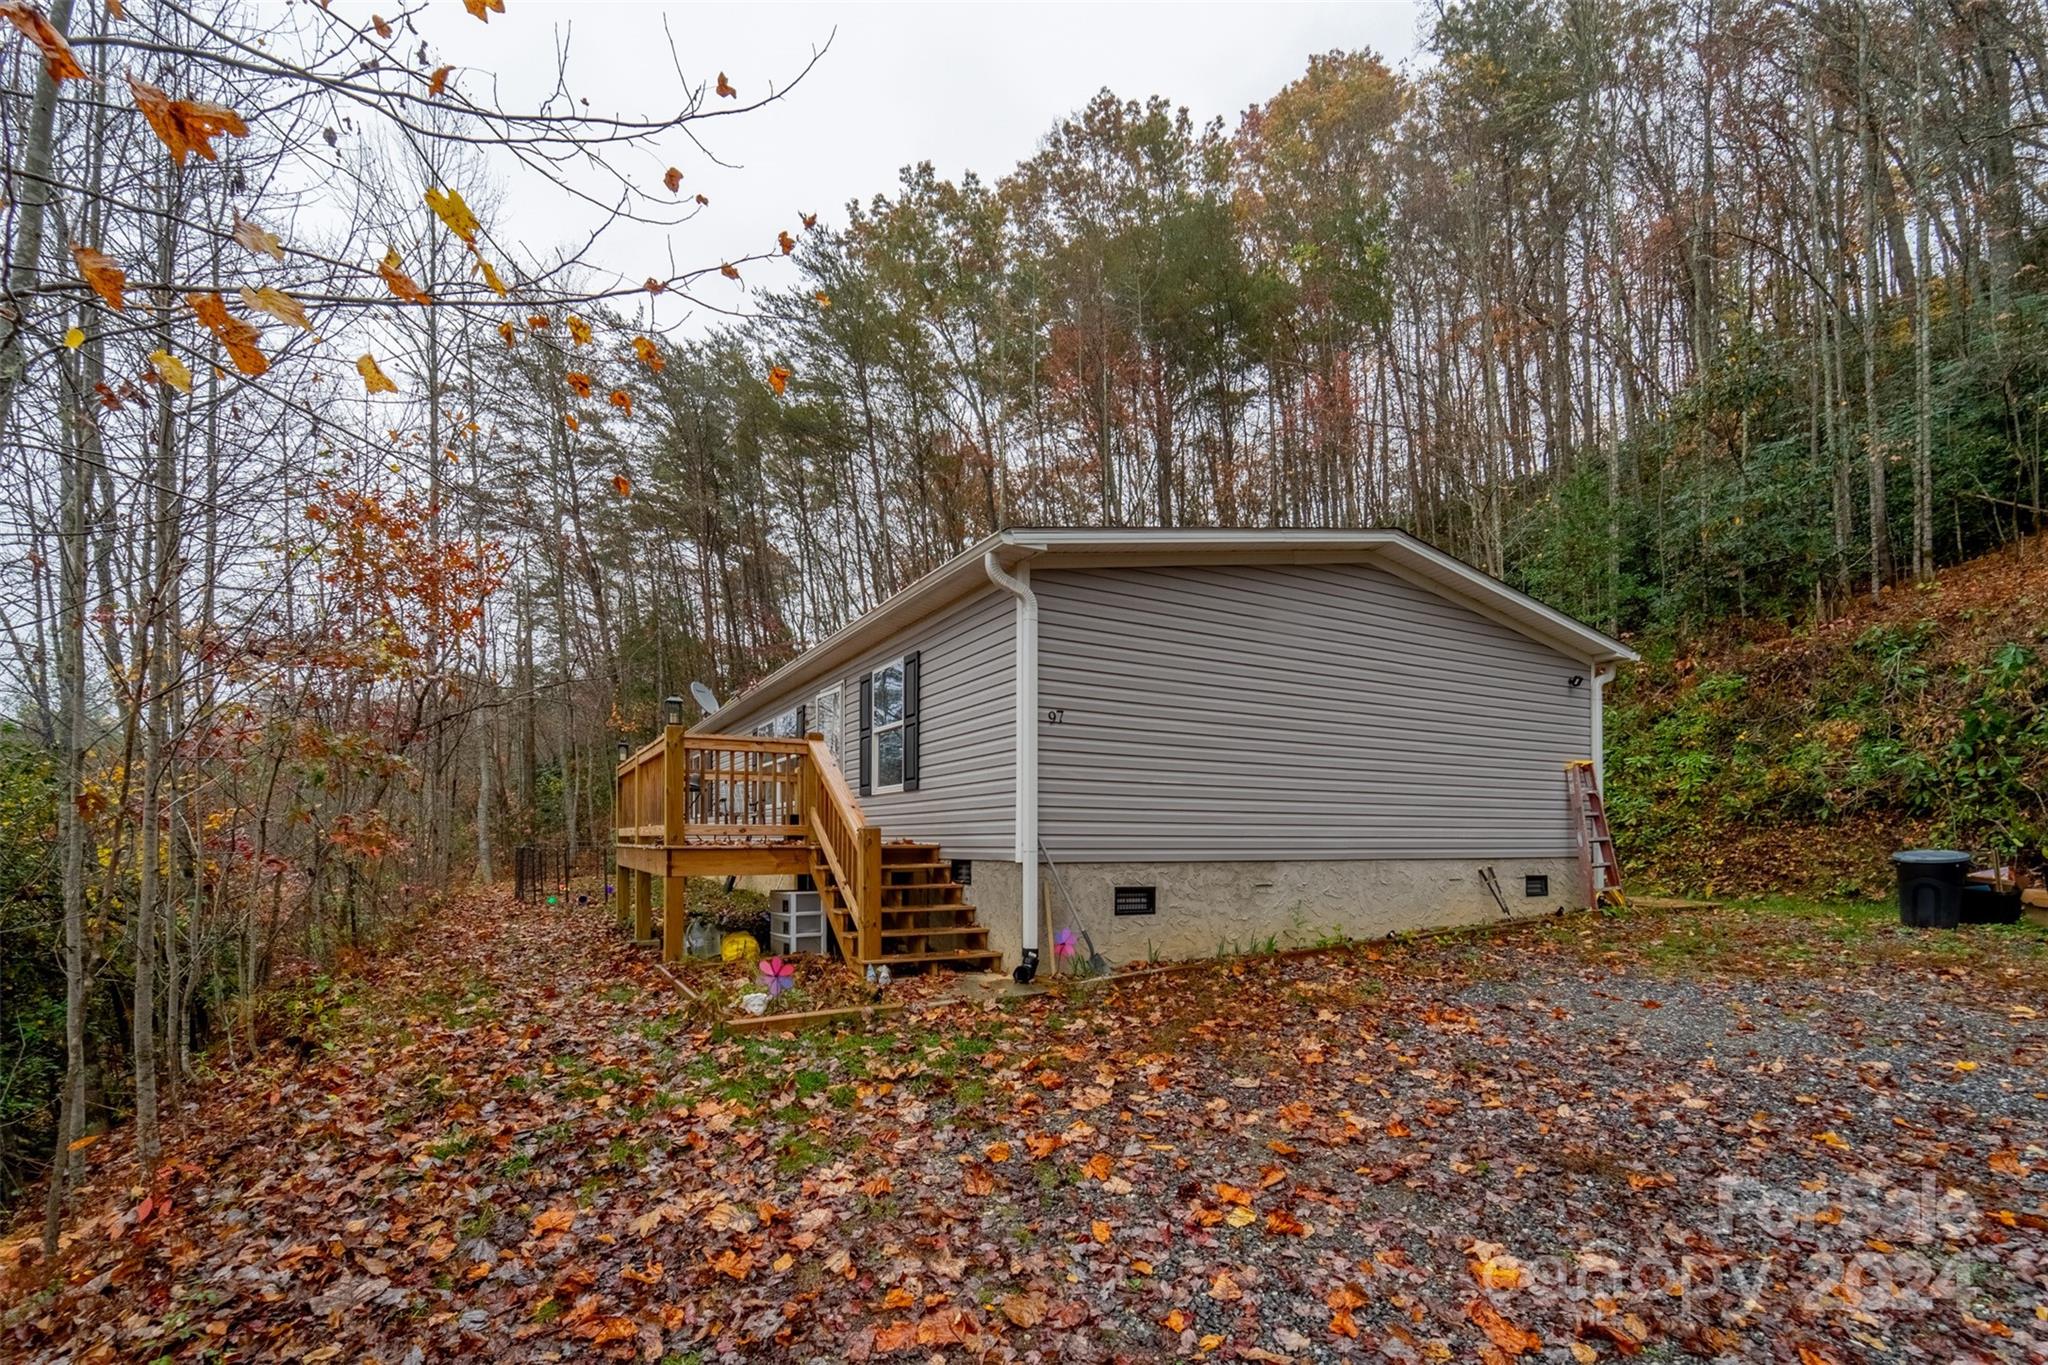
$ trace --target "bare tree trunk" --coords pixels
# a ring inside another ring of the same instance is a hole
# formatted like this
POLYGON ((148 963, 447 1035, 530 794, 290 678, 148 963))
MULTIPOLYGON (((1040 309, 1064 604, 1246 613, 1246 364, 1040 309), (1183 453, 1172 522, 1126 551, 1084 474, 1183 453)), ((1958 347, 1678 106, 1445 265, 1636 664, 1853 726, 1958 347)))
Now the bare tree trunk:
MULTIPOLYGON (((19 326, 40 278, 47 208, 53 197, 53 154, 58 82, 38 63, 24 139, 20 182, 10 185, 19 216, 4 286, 10 306, 0 308, 0 432, 11 431, 12 400, 22 367, 16 344, 19 326)), ((74 0, 50 0, 46 18, 59 34, 68 36, 74 0)))
MULTIPOLYGON (((85 788, 86 491, 90 475, 86 462, 98 458, 98 425, 87 421, 73 427, 71 449, 63 469, 59 655, 59 694, 63 797, 58 812, 64 933, 65 1007, 65 1068, 60 1097, 59 1120, 46 1199, 43 1245, 46 1258, 56 1256, 66 1200, 71 1146, 82 1134, 85 1099, 86 1061, 85 848, 87 833, 82 804, 85 788)), ((102 381, 104 373, 102 342, 89 339, 84 360, 84 390, 102 381)))
POLYGON ((1915 445, 1913 461, 1913 574, 1916 580, 1931 578, 1934 572, 1932 502, 1931 324, 1929 295, 1932 276, 1930 256, 1929 225, 1932 209, 1928 186, 1926 119, 1926 23, 1919 4, 1915 3, 1915 87, 1912 124, 1914 209, 1916 238, 1914 303, 1915 373, 1915 445))
MULTIPOLYGON (((178 583, 175 483, 178 476, 171 386, 163 385, 158 402, 153 480, 155 498, 147 570, 144 577, 147 653, 143 674, 145 705, 139 879, 131 945, 133 956, 132 1056, 135 1091, 136 1145, 146 1167, 152 1167, 158 1150, 156 965, 158 918, 161 912, 162 808, 167 697, 174 682, 170 667, 169 605, 178 583)), ((159 279, 169 281, 173 277, 173 213, 167 211, 160 220, 157 239, 159 279)), ((158 299, 158 344, 169 351, 171 302, 167 293, 158 299)), ((167 206, 176 203, 178 189, 176 171, 164 182, 167 206)))
POLYGON ((1890 576, 1886 489, 1886 458, 1877 388, 1878 312, 1881 304, 1878 255, 1880 150, 1872 88, 1869 15, 1867 8, 1858 8, 1858 105, 1864 152, 1863 310, 1862 325, 1866 457, 1870 548, 1868 587, 1873 599, 1890 576))

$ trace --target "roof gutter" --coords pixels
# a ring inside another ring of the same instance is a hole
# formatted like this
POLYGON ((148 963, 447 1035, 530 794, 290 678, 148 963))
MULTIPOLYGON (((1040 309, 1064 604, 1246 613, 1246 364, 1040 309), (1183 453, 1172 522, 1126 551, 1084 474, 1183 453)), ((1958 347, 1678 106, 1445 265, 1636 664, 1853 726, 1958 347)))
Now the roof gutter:
POLYGON ((1015 849, 1021 875, 1020 910, 1020 961, 1013 974, 1018 983, 1030 983, 1039 964, 1038 785, 1038 602, 1029 585, 1030 568, 1028 559, 1019 562, 1014 572, 1004 570, 993 547, 984 553, 983 567, 991 583, 1015 597, 1015 849))

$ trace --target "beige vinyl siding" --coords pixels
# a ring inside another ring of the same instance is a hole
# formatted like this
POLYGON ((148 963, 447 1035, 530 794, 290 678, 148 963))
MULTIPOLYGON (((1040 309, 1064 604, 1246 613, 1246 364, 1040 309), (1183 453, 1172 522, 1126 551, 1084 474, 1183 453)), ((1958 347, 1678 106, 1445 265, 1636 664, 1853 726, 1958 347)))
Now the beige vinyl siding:
POLYGON ((1040 832, 1055 861, 1542 857, 1573 853, 1562 769, 1566 760, 1590 756, 1592 670, 1463 605, 1372 566, 1323 564, 1048 570, 1032 575, 1040 606, 1040 832))
MULTIPOLYGON (((849 787, 858 787, 860 734, 859 681, 866 672, 915 650, 920 653, 920 783, 918 791, 860 796, 863 812, 882 827, 883 837, 937 840, 950 858, 1014 858, 1015 692, 1013 598, 990 591, 977 595, 915 625, 834 675, 843 687, 843 765, 849 787)), ((798 704, 807 704, 827 682, 821 681, 800 689, 751 699, 729 730, 740 735, 798 704)))

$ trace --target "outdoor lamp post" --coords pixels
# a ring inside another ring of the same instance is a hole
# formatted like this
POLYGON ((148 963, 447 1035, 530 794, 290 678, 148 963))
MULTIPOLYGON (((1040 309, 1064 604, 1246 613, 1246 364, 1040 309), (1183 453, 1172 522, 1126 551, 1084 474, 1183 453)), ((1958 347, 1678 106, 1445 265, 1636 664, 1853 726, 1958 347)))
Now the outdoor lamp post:
POLYGON ((681 696, 672 694, 666 698, 664 705, 665 720, 668 725, 679 726, 683 723, 683 700, 681 696))

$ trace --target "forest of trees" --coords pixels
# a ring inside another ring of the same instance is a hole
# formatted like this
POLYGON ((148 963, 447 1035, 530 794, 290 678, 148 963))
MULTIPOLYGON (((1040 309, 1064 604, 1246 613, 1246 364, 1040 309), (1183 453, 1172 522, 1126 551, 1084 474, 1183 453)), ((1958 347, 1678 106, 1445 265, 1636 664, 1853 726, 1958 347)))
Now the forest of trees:
POLYGON ((137 20, 57 0, 46 11, 93 79, 58 80, 24 4, 0 5, 24 40, 4 48, 8 274, 0 323, 0 440, 7 454, 0 592, 9 732, 0 751, 1 1177, 30 1180, 92 1124, 152 1108, 206 1044, 246 1045, 257 991, 288 965, 330 960, 451 880, 493 876, 511 843, 544 836, 587 848, 606 819, 614 747, 693 679, 729 694, 999 525, 1401 526, 1595 624, 1673 636, 1727 617, 1800 620, 2029 532, 2041 515, 2048 325, 2042 279, 2048 28, 2036 0, 1786 4, 1747 0, 1469 0, 1430 10, 1421 58, 1398 71, 1370 53, 1328 53, 1234 123, 1198 126, 1169 99, 1097 94, 1021 165, 951 182, 918 165, 873 199, 797 223, 754 257, 641 283, 547 237, 501 245, 491 206, 503 175, 595 166, 618 182, 585 199, 673 227, 684 260, 696 203, 680 173, 614 171, 728 92, 723 74, 672 121, 630 125, 561 101, 524 116, 469 102, 464 77, 399 30, 351 29, 313 5, 205 21, 168 4, 137 20), (650 305, 697 290, 735 320, 662 333, 650 305), (193 102, 165 122, 209 148, 176 161, 148 90, 193 102))

